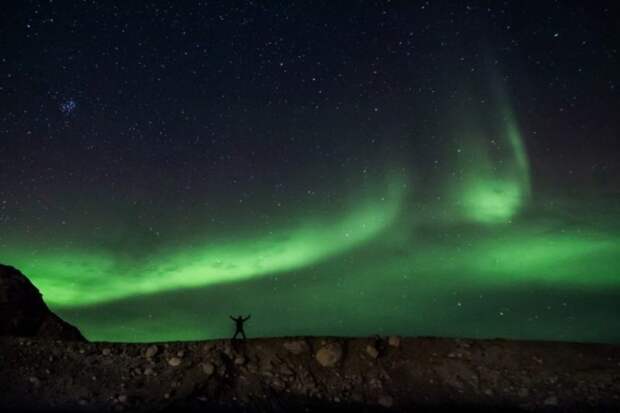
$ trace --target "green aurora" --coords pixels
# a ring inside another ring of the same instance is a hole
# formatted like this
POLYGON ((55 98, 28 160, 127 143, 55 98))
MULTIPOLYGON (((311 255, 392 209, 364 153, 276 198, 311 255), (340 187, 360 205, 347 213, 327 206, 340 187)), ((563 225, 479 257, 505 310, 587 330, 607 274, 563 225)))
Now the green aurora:
MULTIPOLYGON (((417 189, 408 183, 415 169, 392 165, 384 180, 357 196, 343 210, 316 210, 290 211, 296 218, 266 232, 250 229, 226 237, 200 236, 210 232, 196 224, 195 238, 185 244, 170 242, 136 258, 110 248, 71 245, 46 248, 26 240, 2 251, 0 260, 20 268, 38 286, 53 309, 79 326, 91 340, 145 341, 213 338, 229 335, 228 313, 253 313, 250 335, 322 334, 366 335, 375 333, 456 335, 603 341, 620 341, 620 335, 601 331, 597 326, 619 325, 608 306, 617 296, 620 245, 615 211, 564 216, 558 206, 570 203, 559 194, 555 202, 536 200, 532 194, 529 163, 516 119, 504 104, 498 130, 486 137, 485 128, 465 124, 457 144, 447 148, 459 174, 446 176, 433 201, 417 199, 417 189), (599 292, 611 295, 591 307, 598 311, 572 311, 583 305, 579 299, 599 292)), ((574 204, 582 212, 585 202, 574 204)))
POLYGON ((342 217, 305 217, 297 227, 281 229, 262 236, 249 236, 238 242, 226 240, 216 244, 203 241, 194 246, 158 251, 158 257, 150 257, 144 262, 126 262, 113 254, 79 250, 65 251, 61 250, 23 253, 17 251, 6 253, 6 262, 16 262, 33 280, 44 293, 49 304, 62 307, 72 307, 114 300, 131 296, 151 294, 182 288, 201 287, 219 283, 241 281, 249 278, 299 269, 354 248, 375 237, 393 222, 398 213, 406 184, 401 178, 394 178, 382 197, 367 201, 360 202, 361 206, 342 217))

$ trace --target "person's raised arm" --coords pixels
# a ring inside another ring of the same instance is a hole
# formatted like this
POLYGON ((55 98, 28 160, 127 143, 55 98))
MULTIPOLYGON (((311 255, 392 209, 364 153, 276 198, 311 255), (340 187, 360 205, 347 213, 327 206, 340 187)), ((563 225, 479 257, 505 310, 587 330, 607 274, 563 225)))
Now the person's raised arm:
POLYGON ((236 320, 233 316, 229 316, 231 320, 236 321, 236 320))
POLYGON ((251 314, 248 315, 248 316, 244 318, 244 321, 246 321, 250 319, 251 318, 251 314))

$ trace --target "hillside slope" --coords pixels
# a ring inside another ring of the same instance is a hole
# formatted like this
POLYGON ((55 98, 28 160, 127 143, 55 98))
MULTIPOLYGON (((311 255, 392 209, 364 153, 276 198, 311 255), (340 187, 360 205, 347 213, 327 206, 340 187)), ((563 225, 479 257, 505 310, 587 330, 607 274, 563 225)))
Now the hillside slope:
POLYGON ((45 303, 41 294, 25 275, 13 267, 0 264, 0 336, 31 336, 72 340, 86 340, 77 328, 63 320, 51 311, 45 303))

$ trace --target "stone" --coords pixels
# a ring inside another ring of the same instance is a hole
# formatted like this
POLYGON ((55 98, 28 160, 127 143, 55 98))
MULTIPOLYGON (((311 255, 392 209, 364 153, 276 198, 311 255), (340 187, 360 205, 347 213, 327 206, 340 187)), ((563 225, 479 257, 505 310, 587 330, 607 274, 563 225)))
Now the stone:
POLYGON ((111 349, 107 348, 105 348, 102 350, 102 354, 105 356, 109 356, 111 353, 111 349))
POLYGON ((284 342, 283 346, 286 350, 295 355, 298 355, 303 353, 309 350, 309 348, 306 342, 302 340, 293 340, 295 341, 290 341, 284 342))
POLYGON ((230 359, 234 358, 233 357, 234 351, 230 343, 228 342, 226 342, 222 344, 222 348, 221 351, 230 359))
POLYGON ((295 374, 293 370, 286 365, 282 365, 279 371, 282 375, 287 377, 294 376, 295 374))
POLYGON ((150 345, 145 352, 145 356, 146 358, 150 358, 154 357, 157 353, 158 351, 158 347, 155 345, 150 345))
POLYGON ((371 357, 376 359, 378 357, 379 353, 375 346, 369 344, 369 345, 366 346, 366 353, 371 357))
POLYGON ((557 406, 558 404, 558 398, 554 395, 552 395, 550 396, 544 400, 544 405, 547 406, 557 406))
POLYGON ((336 365, 340 360, 342 356, 343 352, 342 347, 339 343, 330 343, 325 345, 316 353, 315 357, 318 363, 324 367, 332 367, 336 365))
POLYGON ((239 355, 235 357, 234 362, 235 365, 243 365, 246 361, 245 357, 243 355, 239 355))
POLYGON ((393 398, 391 396, 387 395, 382 395, 378 400, 378 404, 386 408, 390 408, 393 406, 394 402, 393 398))
POLYGON ((182 362, 183 361, 179 358, 177 357, 173 357, 169 359, 168 360, 168 364, 173 367, 175 367, 179 366, 182 362))
POLYGON ((118 401, 122 403, 126 403, 128 400, 128 396, 126 395, 121 395, 118 397, 118 401))
POLYGON ((208 376, 211 376, 215 371, 215 365, 209 362, 205 362, 207 363, 202 364, 202 369, 204 373, 208 376))
POLYGON ((207 343, 206 342, 203 346, 203 351, 204 353, 208 353, 214 348, 215 344, 211 342, 207 343))
POLYGON ((279 378, 275 378, 271 383, 272 388, 277 391, 281 391, 285 389, 286 388, 286 384, 281 380, 279 378))
POLYGON ((400 345, 400 337, 398 336, 390 336, 388 339, 388 343, 390 346, 398 348, 400 345))

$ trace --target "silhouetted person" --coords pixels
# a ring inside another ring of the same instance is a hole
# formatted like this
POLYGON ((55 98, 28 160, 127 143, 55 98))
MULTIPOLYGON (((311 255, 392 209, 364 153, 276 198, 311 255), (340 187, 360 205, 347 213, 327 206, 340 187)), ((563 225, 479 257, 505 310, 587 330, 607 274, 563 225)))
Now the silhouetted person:
POLYGON ((240 333, 244 341, 246 338, 246 336, 243 329, 243 323, 248 320, 250 319, 251 315, 246 316, 245 318, 241 316, 236 317, 230 316, 230 317, 236 324, 236 330, 234 335, 232 339, 236 339, 237 335, 240 333))

